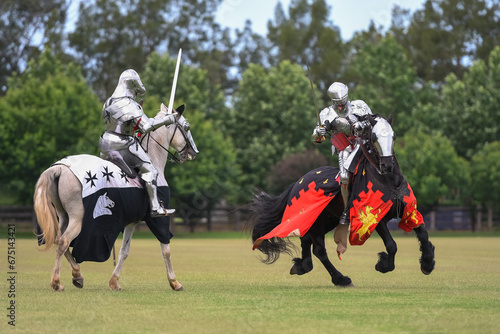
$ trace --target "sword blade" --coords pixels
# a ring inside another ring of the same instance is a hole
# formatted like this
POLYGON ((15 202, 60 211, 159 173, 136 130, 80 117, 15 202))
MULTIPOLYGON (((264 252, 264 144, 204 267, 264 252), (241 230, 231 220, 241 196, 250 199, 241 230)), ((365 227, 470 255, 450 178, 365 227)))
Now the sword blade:
POLYGON ((320 116, 319 115, 319 111, 316 98, 312 80, 309 65, 307 61, 306 62, 307 69, 308 73, 308 76, 312 92, 314 102, 315 106, 316 115, 317 115, 318 126, 322 125, 321 124, 320 116))
POLYGON ((174 76, 173 80, 171 93, 169 102, 168 107, 168 113, 172 113, 175 94, 178 76, 180 62, 181 60, 182 49, 179 49, 176 65, 174 76))

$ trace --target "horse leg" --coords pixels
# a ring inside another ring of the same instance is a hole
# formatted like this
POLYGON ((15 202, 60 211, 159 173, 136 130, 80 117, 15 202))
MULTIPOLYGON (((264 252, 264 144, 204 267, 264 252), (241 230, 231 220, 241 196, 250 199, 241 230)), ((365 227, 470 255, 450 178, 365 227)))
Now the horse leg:
POLYGON ((161 250, 162 254, 165 264, 167 272, 167 276, 171 287, 174 291, 183 291, 184 289, 182 285, 177 281, 173 268, 171 260, 171 256, 170 245, 161 243, 161 250))
POLYGON ((77 263, 72 255, 69 250, 68 248, 64 254, 64 255, 68 261, 72 269, 73 283, 74 286, 78 288, 83 288, 83 277, 81 274, 80 267, 78 263, 77 263))
POLYGON ((412 230, 416 231, 415 232, 420 244, 420 249, 422 254, 420 260, 421 270, 425 275, 429 275, 433 270, 435 266, 434 253, 435 248, 433 244, 429 241, 427 232, 424 225, 420 225, 412 230))
MULTIPOLYGON (((51 188, 51 198, 58 217, 60 227, 55 241, 56 247, 56 259, 52 274, 50 286, 56 291, 64 291, 64 287, 60 281, 60 272, 63 254, 67 257, 72 267, 73 277, 77 277, 81 278, 81 285, 83 285, 83 279, 79 271, 79 266, 70 254, 68 249, 71 241, 77 237, 81 231, 84 214, 84 209, 81 197, 81 188, 77 182, 75 186, 58 187, 58 190, 51 188), (66 256, 67 251, 71 259, 66 256)), ((65 185, 71 180, 75 178, 68 170, 64 170, 61 175, 61 179, 65 178, 65 185), (68 178, 65 174, 69 174, 69 181, 68 178)))
POLYGON ((312 255, 311 251, 312 241, 311 237, 309 235, 300 238, 301 244, 301 258, 295 258, 292 260, 294 263, 290 271, 290 275, 302 275, 309 272, 313 269, 312 255))
POLYGON ((328 258, 326 249, 325 244, 324 235, 318 235, 312 236, 313 248, 313 253, 322 263, 330 275, 332 279, 332 283, 337 286, 341 286, 345 287, 349 286, 353 286, 351 279, 347 276, 342 275, 333 265, 328 258))
POLYGON ((131 240, 135 227, 138 223, 132 223, 127 225, 124 229, 123 234, 123 239, 121 248, 119 254, 118 262, 115 268, 109 281, 109 286, 112 291, 117 291, 121 290, 121 285, 120 287, 119 280, 120 274, 123 264, 125 260, 128 256, 130 249, 130 244, 131 240))
POLYGON ((386 273, 395 269, 395 255, 397 251, 397 245, 390 233, 386 222, 381 222, 377 224, 376 230, 382 239, 386 248, 387 252, 379 252, 379 259, 375 267, 376 270, 382 273, 386 273))
POLYGON ((68 226, 62 235, 56 239, 56 258, 54 267, 52 272, 51 283, 51 287, 56 291, 64 291, 64 287, 60 281, 60 271, 62 260, 62 256, 68 251, 69 245, 74 238, 80 233, 81 229, 81 224, 83 217, 83 209, 81 216, 74 216, 70 217, 68 226))

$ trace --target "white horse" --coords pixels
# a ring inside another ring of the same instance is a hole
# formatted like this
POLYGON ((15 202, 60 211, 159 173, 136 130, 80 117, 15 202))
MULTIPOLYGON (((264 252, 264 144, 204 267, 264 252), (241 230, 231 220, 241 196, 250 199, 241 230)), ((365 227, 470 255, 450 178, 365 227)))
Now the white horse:
MULTIPOLYGON (((83 288, 83 277, 78 264, 69 250, 70 243, 80 234, 82 227, 82 222, 85 212, 82 197, 82 185, 68 166, 58 164, 50 167, 42 173, 35 187, 34 200, 34 207, 38 222, 43 234, 46 245, 45 250, 49 249, 52 245, 56 245, 56 258, 52 273, 50 286, 56 291, 63 291, 64 287, 60 281, 60 271, 63 253, 72 267, 73 285, 79 288, 83 288)), ((173 147, 178 154, 177 161, 182 163, 195 158, 197 150, 190 133, 186 133, 178 121, 168 126, 163 126, 145 136, 141 144, 148 153, 154 165, 162 178, 169 153, 169 146, 173 147)), ((119 279, 122 266, 129 253, 131 240, 135 227, 140 221, 136 221, 125 226, 123 233, 123 242, 119 254, 119 259, 110 279, 109 284, 111 290, 121 290, 119 279)), ((177 280, 172 265, 170 248, 169 244, 160 243, 170 286, 174 291, 182 291, 183 287, 177 280)), ((168 113, 167 108, 162 104, 158 116, 163 116, 168 113)))

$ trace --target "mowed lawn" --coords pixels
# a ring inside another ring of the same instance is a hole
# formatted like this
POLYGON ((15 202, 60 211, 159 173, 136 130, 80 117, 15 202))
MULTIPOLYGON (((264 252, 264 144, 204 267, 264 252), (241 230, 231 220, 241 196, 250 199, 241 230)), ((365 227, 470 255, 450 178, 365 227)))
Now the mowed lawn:
MULTIPOLYGON (((39 252, 34 239, 16 239, 16 332, 21 333, 498 333, 500 312, 500 237, 440 237, 431 235, 431 240, 436 247, 436 269, 429 277, 422 274, 419 267, 419 246, 415 237, 401 235, 395 238, 398 245, 395 271, 383 275, 374 269, 378 252, 384 250, 381 239, 374 235, 362 246, 350 247, 341 262, 337 259, 332 234, 328 235, 328 251, 335 266, 354 281, 355 288, 338 288, 331 283, 329 275, 318 260, 314 259, 314 271, 303 276, 290 276, 291 258, 285 254, 273 265, 262 264, 259 260, 260 252, 252 251, 250 240, 236 233, 234 238, 173 238, 171 246, 175 272, 186 291, 176 293, 170 289, 158 242, 153 239, 133 239, 130 254, 121 273, 122 291, 112 293, 107 286, 113 267, 112 258, 104 263, 83 262, 84 289, 76 289, 71 282, 71 271, 67 262, 63 259, 62 282, 67 290, 61 293, 53 292, 49 286, 55 251, 39 252)), ((8 290, 6 265, 2 265, 3 273, 1 297, 3 313, 0 333, 13 333, 7 324, 8 290)), ((6 263, 6 239, 1 239, 4 254, 2 264, 6 263)))

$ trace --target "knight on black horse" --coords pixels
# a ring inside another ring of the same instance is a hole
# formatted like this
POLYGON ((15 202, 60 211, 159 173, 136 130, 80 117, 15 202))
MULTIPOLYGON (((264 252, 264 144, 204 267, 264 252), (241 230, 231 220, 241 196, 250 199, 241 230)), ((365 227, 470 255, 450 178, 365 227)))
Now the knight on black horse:
POLYGON ((322 110, 319 117, 321 123, 313 130, 312 141, 318 143, 324 142, 326 133, 331 133, 332 150, 339 155, 339 168, 324 166, 308 172, 278 196, 273 196, 261 191, 256 194, 252 202, 252 215, 246 226, 251 230, 254 249, 258 248, 266 257, 263 262, 272 263, 278 259, 280 253, 285 252, 291 254, 292 243, 284 238, 291 236, 301 236, 302 258, 295 258, 290 274, 304 274, 312 270, 311 245, 315 256, 319 258, 330 274, 335 285, 344 286, 352 285, 350 278, 341 274, 328 259, 324 241, 325 234, 335 228, 335 239, 339 256, 347 250, 347 236, 352 245, 362 245, 375 229, 381 237, 388 253, 379 252, 379 260, 375 268, 382 273, 394 270, 394 262, 397 246, 387 227, 388 221, 395 218, 400 219, 398 227, 408 232, 414 230, 421 245, 421 269, 424 274, 430 274, 434 268, 434 247, 430 241, 421 215, 416 208, 416 199, 410 186, 402 174, 393 151, 394 132, 389 122, 381 116, 373 114, 367 104, 360 100, 349 102, 347 86, 337 81, 330 86, 328 93, 332 99, 333 105, 322 110))
POLYGON ((337 152, 340 172, 339 171, 342 198, 344 203, 344 210, 340 218, 339 225, 335 232, 335 241, 338 245, 337 251, 340 255, 345 252, 347 248, 347 238, 348 228, 350 224, 349 205, 349 196, 352 176, 362 153, 360 145, 354 138, 363 138, 363 134, 369 129, 370 125, 367 119, 367 115, 372 115, 372 112, 368 105, 362 100, 348 101, 348 88, 345 84, 338 82, 334 82, 329 88, 327 92, 332 101, 332 105, 322 110, 320 114, 320 118, 321 124, 316 127, 313 132, 312 139, 314 143, 320 143, 324 141, 326 132, 331 131, 332 154, 337 152))

